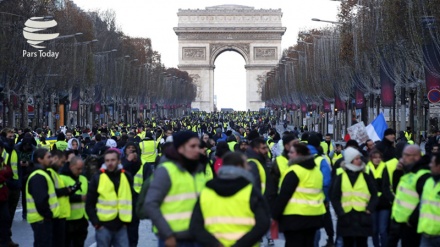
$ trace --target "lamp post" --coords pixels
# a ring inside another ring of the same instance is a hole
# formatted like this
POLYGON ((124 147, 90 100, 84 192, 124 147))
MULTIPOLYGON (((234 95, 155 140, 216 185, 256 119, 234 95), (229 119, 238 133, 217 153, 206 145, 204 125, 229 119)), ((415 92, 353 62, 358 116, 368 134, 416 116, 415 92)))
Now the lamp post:
POLYGON ((310 20, 317 22, 323 22, 333 24, 339 25, 343 25, 345 23, 335 21, 323 20, 322 20, 318 18, 313 18, 310 20))

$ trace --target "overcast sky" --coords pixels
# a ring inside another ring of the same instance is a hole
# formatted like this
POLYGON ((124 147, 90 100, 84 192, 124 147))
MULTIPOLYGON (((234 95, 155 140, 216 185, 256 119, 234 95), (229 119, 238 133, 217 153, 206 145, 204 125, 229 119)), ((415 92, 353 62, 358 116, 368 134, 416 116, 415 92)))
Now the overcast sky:
MULTIPOLYGON (((238 0, 231 1, 219 0, 161 0, 157 1, 145 0, 73 0, 76 4, 84 10, 113 9, 116 13, 117 23, 124 33, 130 36, 151 38, 153 49, 161 53, 163 63, 168 67, 178 67, 178 40, 173 30, 178 24, 177 13, 179 9, 203 9, 210 6, 229 4, 252 6, 256 8, 269 8, 276 9, 281 8, 283 13, 283 26, 288 27, 282 41, 283 49, 295 44, 298 31, 316 27, 324 26, 328 24, 310 21, 312 17, 327 20, 335 20, 340 2, 328 0, 238 0)), ((217 97, 217 108, 233 108, 237 110, 245 110, 246 95, 245 88, 245 61, 238 53, 230 52, 225 52, 218 57, 215 64, 215 93, 217 97)))

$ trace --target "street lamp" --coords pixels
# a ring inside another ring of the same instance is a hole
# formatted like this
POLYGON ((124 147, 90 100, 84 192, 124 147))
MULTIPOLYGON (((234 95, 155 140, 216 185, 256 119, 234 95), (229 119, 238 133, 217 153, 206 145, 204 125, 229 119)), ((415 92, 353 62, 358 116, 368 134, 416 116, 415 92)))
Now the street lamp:
POLYGON ((345 23, 334 21, 322 20, 318 18, 313 18, 310 20, 317 22, 323 22, 333 24, 342 25, 345 23))

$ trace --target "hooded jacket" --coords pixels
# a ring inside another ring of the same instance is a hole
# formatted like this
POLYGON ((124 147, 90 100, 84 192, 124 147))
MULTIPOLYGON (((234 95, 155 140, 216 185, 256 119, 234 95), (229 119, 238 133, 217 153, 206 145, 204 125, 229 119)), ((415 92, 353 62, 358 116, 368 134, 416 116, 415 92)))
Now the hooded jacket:
MULTIPOLYGON (((215 191, 219 196, 226 197, 230 197, 234 195, 245 187, 252 183, 253 177, 251 173, 241 168, 227 165, 219 169, 218 177, 210 181, 205 186, 215 191)), ((255 224, 253 228, 237 241, 234 246, 238 247, 243 246, 243 247, 248 246, 252 243, 258 243, 270 227, 270 213, 269 208, 260 192, 254 187, 252 190, 250 200, 250 206, 255 218, 255 224)), ((190 231, 195 237, 198 242, 204 246, 208 247, 213 246, 219 246, 219 241, 210 233, 205 228, 203 214, 198 200, 194 208, 190 225, 190 231)))
MULTIPOLYGON (((342 175, 337 175, 333 182, 331 194, 331 202, 337 216, 338 216, 337 229, 338 234, 343 237, 354 236, 366 237, 372 235, 372 215, 365 212, 359 212, 354 209, 346 214, 343 209, 341 200, 342 196, 342 175)), ((366 208, 370 213, 374 213, 378 201, 377 190, 373 178, 365 172, 365 168, 359 171, 354 171, 342 161, 341 166, 347 174, 351 185, 355 184, 359 176, 364 176, 369 192, 371 196, 366 208)))
MULTIPOLYGON (((279 221, 280 230, 284 232, 289 231, 295 231, 307 229, 320 228, 322 225, 322 215, 316 216, 290 215, 282 215, 289 201, 292 197, 300 181, 298 177, 294 171, 290 171, 285 175, 282 185, 281 183, 280 190, 278 196, 275 201, 272 211, 272 216, 274 219, 279 221)), ((314 169, 316 165, 314 161, 314 155, 310 155, 308 156, 302 156, 295 159, 289 161, 289 166, 294 165, 298 165, 308 170, 314 169)))

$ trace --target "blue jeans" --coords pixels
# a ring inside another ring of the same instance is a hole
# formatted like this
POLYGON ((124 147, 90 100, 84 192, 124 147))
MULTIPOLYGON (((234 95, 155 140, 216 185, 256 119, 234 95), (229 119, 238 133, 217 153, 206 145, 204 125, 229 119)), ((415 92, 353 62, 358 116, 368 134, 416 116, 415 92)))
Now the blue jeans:
POLYGON ((420 247, 440 247, 440 236, 436 237, 427 237, 422 235, 422 237, 420 247))
POLYGON ((373 213, 373 243, 375 247, 385 247, 387 246, 388 232, 388 228, 390 217, 390 210, 380 210, 373 213))
MULTIPOLYGON (((177 247, 202 247, 202 246, 194 241, 179 241, 178 239, 177 243, 177 247)), ((159 239, 158 243, 158 247, 165 247, 165 240, 159 239)))
POLYGON ((102 228, 96 230, 95 235, 97 246, 98 247, 125 247, 129 246, 128 236, 127 232, 127 228, 128 227, 124 226, 122 228, 117 231, 111 231, 104 227, 100 227, 102 228))
POLYGON ((31 226, 33 231, 34 237, 34 247, 50 247, 54 246, 52 240, 53 242, 53 230, 54 232, 53 224, 52 220, 42 220, 42 221, 31 223, 31 226))
POLYGON ((341 247, 345 246, 343 244, 343 238, 339 236, 336 237, 335 246, 337 247, 341 247))

